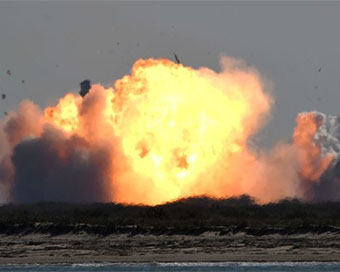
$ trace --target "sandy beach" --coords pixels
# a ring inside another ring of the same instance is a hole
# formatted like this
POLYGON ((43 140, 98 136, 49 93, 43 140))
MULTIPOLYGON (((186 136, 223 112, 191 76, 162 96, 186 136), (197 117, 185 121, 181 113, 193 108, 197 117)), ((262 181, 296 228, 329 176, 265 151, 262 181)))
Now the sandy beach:
POLYGON ((265 261, 340 261, 340 235, 337 231, 321 230, 320 233, 312 232, 286 234, 279 230, 273 231, 269 234, 259 232, 251 235, 242 229, 236 232, 220 231, 204 231, 200 234, 148 233, 139 233, 135 231, 124 233, 115 233, 107 235, 91 234, 85 232, 60 234, 26 232, 11 235, 5 234, 0 235, 0 264, 41 263, 76 263, 99 262, 203 262, 254 261, 258 262, 265 261))

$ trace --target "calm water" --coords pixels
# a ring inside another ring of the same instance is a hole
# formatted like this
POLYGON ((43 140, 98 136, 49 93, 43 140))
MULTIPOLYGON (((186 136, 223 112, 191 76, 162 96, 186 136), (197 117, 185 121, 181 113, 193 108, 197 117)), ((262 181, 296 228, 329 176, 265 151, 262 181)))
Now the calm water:
POLYGON ((80 272, 95 271, 106 272, 127 271, 131 272, 134 271, 167 271, 171 272, 176 271, 180 272, 185 271, 207 271, 218 272, 222 271, 241 272, 259 271, 264 272, 281 272, 292 271, 296 272, 303 271, 334 272, 340 272, 340 263, 155 263, 147 264, 75 264, 37 265, 0 265, 0 272, 5 271, 9 271, 13 272, 20 271, 41 271, 45 272, 50 271, 82 271, 80 272))

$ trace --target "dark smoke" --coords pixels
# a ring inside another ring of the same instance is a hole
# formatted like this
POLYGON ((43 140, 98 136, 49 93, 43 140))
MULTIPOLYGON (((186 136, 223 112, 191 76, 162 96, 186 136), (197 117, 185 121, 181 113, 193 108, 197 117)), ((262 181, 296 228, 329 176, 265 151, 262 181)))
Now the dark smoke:
POLYGON ((340 162, 339 162, 334 166, 330 167, 322 176, 318 182, 312 184, 311 189, 310 195, 310 199, 314 202, 336 201, 340 201, 340 162))
POLYGON ((47 128, 40 138, 23 141, 15 147, 12 159, 13 165, 15 169, 11 191, 11 199, 15 202, 21 203, 41 201, 93 202, 104 202, 110 200, 109 193, 109 181, 106 176, 110 169, 111 155, 109 152, 103 149, 90 149, 89 144, 84 140, 76 136, 67 139, 63 137, 62 133, 53 128, 47 128))

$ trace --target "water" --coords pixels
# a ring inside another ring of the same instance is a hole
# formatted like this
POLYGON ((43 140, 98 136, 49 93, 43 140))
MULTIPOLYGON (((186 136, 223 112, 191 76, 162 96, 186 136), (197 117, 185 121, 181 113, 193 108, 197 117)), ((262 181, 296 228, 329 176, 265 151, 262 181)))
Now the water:
POLYGON ((59 264, 43 265, 39 264, 29 265, 0 265, 0 272, 5 271, 17 272, 19 271, 26 272, 30 271, 39 272, 39 271, 46 272, 58 271, 83 272, 97 271, 104 272, 126 272, 144 271, 155 272, 163 272, 202 271, 220 272, 224 271, 231 272, 255 272, 259 271, 264 272, 284 272, 288 271, 301 272, 322 272, 340 272, 340 263, 278 263, 251 263, 243 262, 241 263, 151 263, 137 264, 133 263, 105 264, 59 264))

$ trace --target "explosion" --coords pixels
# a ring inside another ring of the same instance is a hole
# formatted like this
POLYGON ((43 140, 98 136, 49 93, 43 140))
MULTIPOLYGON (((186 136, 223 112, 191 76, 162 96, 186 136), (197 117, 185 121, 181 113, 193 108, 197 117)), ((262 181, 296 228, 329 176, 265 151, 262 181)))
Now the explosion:
POLYGON ((315 112, 307 114, 300 113, 297 118, 297 126, 294 133, 293 137, 294 143, 296 147, 301 149, 301 152, 299 152, 299 161, 302 166, 300 173, 302 178, 306 180, 318 180, 333 160, 333 155, 328 153, 322 156, 322 147, 318 144, 315 143, 314 138, 319 128, 322 124, 322 119, 315 112))
POLYGON ((222 71, 218 73, 206 68, 195 69, 164 59, 139 60, 133 65, 131 73, 116 81, 110 89, 95 84, 84 98, 70 93, 65 95, 56 106, 45 108, 42 113, 31 101, 22 102, 17 112, 12 112, 2 121, 0 139, 0 180, 8 192, 2 191, 9 201, 26 202, 43 200, 86 201, 108 201, 154 205, 184 197, 205 195, 219 198, 245 194, 253 196, 261 203, 289 197, 305 197, 301 180, 317 181, 333 160, 333 156, 322 154, 320 145, 316 144, 313 137, 319 127, 314 117, 298 119, 298 125, 294 135, 294 144, 279 144, 270 152, 259 152, 252 148, 251 139, 267 121, 273 100, 267 89, 267 83, 254 68, 247 67, 243 62, 225 57, 221 61, 222 71))

